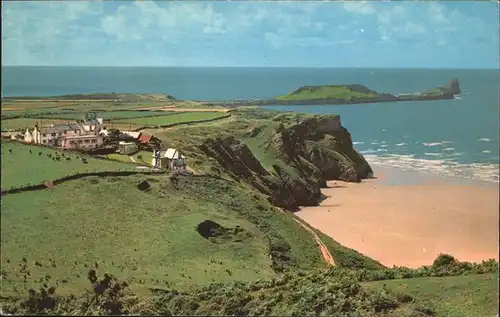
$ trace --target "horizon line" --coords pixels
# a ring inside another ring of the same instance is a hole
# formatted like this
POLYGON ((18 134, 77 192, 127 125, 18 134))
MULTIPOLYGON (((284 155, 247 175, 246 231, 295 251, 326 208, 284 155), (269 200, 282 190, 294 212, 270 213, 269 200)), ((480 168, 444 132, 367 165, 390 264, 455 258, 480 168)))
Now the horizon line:
POLYGON ((423 67, 413 67, 409 66, 401 67, 391 67, 369 66, 364 67, 358 66, 305 66, 283 65, 269 65, 271 66, 259 65, 254 66, 248 65, 227 66, 223 65, 215 66, 170 66, 166 65, 158 66, 132 66, 128 65, 116 66, 90 65, 56 65, 58 66, 50 65, 1 65, 2 68, 28 67, 51 68, 117 68, 299 68, 322 69, 395 69, 423 69, 427 70, 440 69, 459 70, 457 69, 466 70, 499 70, 500 66, 496 67, 431 67, 427 66, 423 67))

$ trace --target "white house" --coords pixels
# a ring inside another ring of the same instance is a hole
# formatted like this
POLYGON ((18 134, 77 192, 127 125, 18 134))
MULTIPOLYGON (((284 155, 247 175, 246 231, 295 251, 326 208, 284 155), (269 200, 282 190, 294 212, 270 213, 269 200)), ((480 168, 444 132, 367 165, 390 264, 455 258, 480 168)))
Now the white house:
POLYGON ((86 120, 82 122, 81 121, 81 125, 86 132, 93 132, 96 134, 100 133, 100 132, 103 128, 103 118, 96 118, 94 119, 86 120))
POLYGON ((159 168, 167 168, 171 170, 182 170, 186 168, 186 157, 180 153, 177 149, 170 148, 165 151, 161 151, 155 150, 153 153, 152 166, 159 168))
POLYGON ((28 143, 42 144, 50 146, 69 148, 96 148, 102 146, 102 138, 99 134, 101 126, 102 118, 98 118, 93 122, 86 121, 86 125, 77 122, 60 124, 52 124, 47 127, 41 127, 35 126, 31 133, 28 128, 24 134, 24 141, 28 143))

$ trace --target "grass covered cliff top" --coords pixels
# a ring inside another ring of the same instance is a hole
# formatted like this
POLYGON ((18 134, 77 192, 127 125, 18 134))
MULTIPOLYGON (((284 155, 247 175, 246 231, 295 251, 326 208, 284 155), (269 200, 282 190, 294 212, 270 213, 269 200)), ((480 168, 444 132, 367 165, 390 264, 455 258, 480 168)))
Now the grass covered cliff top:
POLYGON ((320 86, 305 86, 297 89, 286 95, 276 97, 277 100, 303 100, 326 99, 342 99, 349 100, 353 98, 374 98, 378 93, 360 85, 322 85, 320 86))

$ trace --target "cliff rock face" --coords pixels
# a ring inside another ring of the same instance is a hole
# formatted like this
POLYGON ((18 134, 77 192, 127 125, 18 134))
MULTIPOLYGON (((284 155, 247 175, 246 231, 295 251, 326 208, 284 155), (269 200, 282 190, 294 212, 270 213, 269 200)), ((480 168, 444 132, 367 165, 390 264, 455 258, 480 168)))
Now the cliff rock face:
POLYGON ((342 180, 352 182, 357 182, 372 175, 372 170, 366 161, 353 147, 350 133, 341 124, 339 116, 325 116, 305 119, 297 123, 286 127, 279 125, 269 137, 266 149, 268 153, 275 153, 275 162, 272 166, 272 172, 265 169, 247 146, 233 136, 206 139, 200 146, 201 150, 210 157, 216 160, 226 173, 238 181, 243 181, 247 183, 269 197, 274 204, 289 210, 295 210, 300 206, 313 206, 318 204, 321 199, 321 187, 326 187, 326 180, 342 180))
POLYGON ((324 118, 308 118, 290 127, 284 131, 276 134, 273 140, 273 145, 287 163, 301 170, 304 166, 298 158, 302 158, 306 160, 319 170, 320 176, 323 180, 331 180, 335 179, 353 182, 359 182, 361 179, 371 177, 373 173, 369 165, 363 157, 353 147, 351 136, 347 129, 341 126, 340 117, 328 117, 324 118))

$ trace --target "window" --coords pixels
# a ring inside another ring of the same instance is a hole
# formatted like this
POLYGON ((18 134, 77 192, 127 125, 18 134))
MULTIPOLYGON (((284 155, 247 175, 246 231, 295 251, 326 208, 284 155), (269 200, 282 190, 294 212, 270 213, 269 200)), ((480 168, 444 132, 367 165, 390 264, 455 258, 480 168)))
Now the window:
POLYGON ((45 133, 41 136, 46 137, 47 137, 47 133, 46 135, 45 133))
POLYGON ((89 143, 91 141, 87 139, 83 141, 86 143, 89 143))
POLYGON ((77 134, 77 130, 74 130, 74 133, 77 134))
POLYGON ((57 134, 55 133, 51 133, 51 136, 55 136, 57 134))
POLYGON ((82 140, 78 140, 78 143, 81 144, 82 142, 82 140))
POLYGON ((43 140, 43 143, 47 143, 47 140, 43 140))
POLYGON ((96 141, 97 140, 93 139, 92 138, 91 143, 96 143, 96 141))

